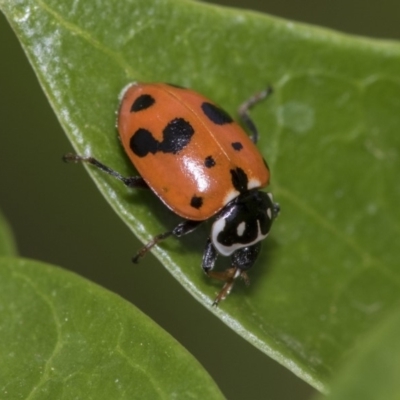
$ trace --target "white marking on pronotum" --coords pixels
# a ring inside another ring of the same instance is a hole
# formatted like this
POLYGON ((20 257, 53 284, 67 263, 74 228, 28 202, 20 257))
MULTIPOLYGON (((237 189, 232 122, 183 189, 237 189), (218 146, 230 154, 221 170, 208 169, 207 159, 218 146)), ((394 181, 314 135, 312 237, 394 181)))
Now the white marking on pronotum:
POLYGON ((250 191, 250 189, 257 188, 261 186, 261 182, 258 179, 252 178, 248 181, 248 183, 247 187, 250 191))
POLYGON ((218 237, 219 233, 225 230, 226 221, 222 218, 214 222, 212 226, 211 239, 213 244, 216 249, 220 254, 225 256, 229 256, 237 250, 241 248, 248 247, 253 245, 262 240, 268 236, 269 232, 264 235, 261 233, 260 223, 257 219, 257 237, 252 241, 248 243, 242 244, 244 243, 234 243, 230 246, 226 246, 222 244, 218 241, 218 237))
POLYGON ((231 190, 224 198, 223 203, 225 205, 229 203, 229 202, 239 196, 239 192, 235 190, 231 190))
POLYGON ((267 210, 267 214, 270 220, 271 218, 272 220, 272 213, 271 208, 268 208, 267 210))
POLYGON ((243 220, 237 227, 237 234, 238 236, 242 236, 245 230, 246 226, 245 220, 244 222, 243 220))

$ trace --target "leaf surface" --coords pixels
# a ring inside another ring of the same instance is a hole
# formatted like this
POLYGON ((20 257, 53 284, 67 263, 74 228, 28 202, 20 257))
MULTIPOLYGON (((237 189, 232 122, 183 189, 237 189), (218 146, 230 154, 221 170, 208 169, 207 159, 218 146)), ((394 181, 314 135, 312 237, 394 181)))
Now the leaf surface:
MULTIPOLYGON (((400 382, 398 378, 400 373, 400 343, 398 339, 400 334, 400 315, 398 310, 393 310, 390 314, 357 345, 351 360, 340 372, 337 378, 332 385, 332 393, 323 399, 336 400, 352 400, 356 399, 371 400, 379 399, 394 400, 399 398, 400 388, 400 382)), ((317 398, 323 400, 322 395, 317 398)))
MULTIPOLYGON (((60 121, 79 154, 90 154, 125 175, 136 174, 119 145, 114 126, 119 92, 130 81, 166 81, 193 88, 208 96, 232 113, 242 101, 272 82, 275 96, 256 108, 252 114, 261 132, 260 150, 271 167, 272 177, 270 189, 281 206, 281 214, 264 246, 263 253, 251 273, 252 284, 248 289, 239 284, 219 309, 209 309, 246 339, 319 389, 323 389, 329 377, 363 332, 373 327, 378 317, 399 298, 400 275, 398 267, 400 249, 395 240, 399 235, 400 208, 399 167, 400 48, 399 44, 361 39, 249 12, 214 7, 183 0, 166 0, 95 1, 67 3, 59 0, 1 0, 0 4, 17 34, 60 121)), ((179 222, 152 193, 128 190, 110 177, 91 169, 96 184, 119 215, 143 241, 158 233, 169 229, 179 222)), ((181 241, 170 239, 155 249, 156 255, 179 281, 208 308, 220 286, 205 279, 199 270, 203 247, 210 228, 206 226, 181 241)))
POLYGON ((223 399, 222 394, 204 369, 184 348, 145 315, 120 297, 76 275, 50 265, 22 259, 1 257, 0 262, 0 394, 0 398, 59 399, 165 399, 177 398, 200 399, 223 399))

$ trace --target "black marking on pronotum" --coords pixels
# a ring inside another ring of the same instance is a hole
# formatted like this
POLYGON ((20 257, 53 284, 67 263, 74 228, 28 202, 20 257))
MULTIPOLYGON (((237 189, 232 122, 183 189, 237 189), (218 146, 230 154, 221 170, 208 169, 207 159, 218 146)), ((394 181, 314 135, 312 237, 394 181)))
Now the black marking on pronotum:
POLYGON ((243 147, 242 143, 238 142, 232 142, 231 144, 233 149, 236 151, 239 151, 243 149, 243 147))
POLYGON ((244 215, 242 215, 238 212, 231 212, 233 213, 226 218, 225 228, 219 232, 217 238, 218 242, 224 246, 230 247, 239 244, 246 245, 251 243, 255 241, 259 235, 259 229, 258 222, 257 218, 253 218, 246 221, 244 219, 244 215), (245 221, 245 228, 241 235, 238 235, 237 231, 237 227, 245 221))
POLYGON ((150 107, 155 103, 155 100, 151 95, 147 94, 143 94, 141 95, 135 99, 131 106, 130 112, 136 112, 141 111, 150 107))
POLYGON ((217 241, 224 246, 230 247, 238 244, 247 245, 253 243, 256 239, 260 240, 269 233, 273 220, 276 217, 278 210, 274 212, 273 208, 276 207, 268 194, 256 190, 252 190, 242 194, 234 201, 231 204, 221 217, 225 220, 223 228, 217 235, 217 241), (268 209, 273 210, 272 219, 268 214, 268 209), (244 230, 238 231, 238 227, 244 223, 244 230))
POLYGON ((176 154, 185 148, 189 143, 194 133, 194 130, 190 123, 181 118, 176 118, 167 124, 163 131, 163 140, 160 142, 154 138, 151 132, 143 128, 139 128, 132 136, 130 140, 130 149, 139 157, 144 157, 149 153, 155 154, 155 153, 159 152, 176 154))
POLYGON ((248 178, 245 172, 241 168, 237 167, 238 168, 232 169, 230 170, 232 183, 235 189, 240 192, 243 192, 247 190, 248 180, 248 178))
POLYGON ((215 166, 216 164, 216 163, 213 157, 211 156, 207 156, 204 161, 204 165, 208 168, 211 168, 215 166))
POLYGON ((202 207, 203 203, 203 197, 193 196, 190 203, 191 207, 195 208, 196 209, 200 209, 202 207))
POLYGON ((227 124, 233 122, 233 120, 229 114, 224 110, 217 106, 211 103, 205 102, 203 102, 201 106, 202 109, 207 118, 217 125, 222 125, 227 124))

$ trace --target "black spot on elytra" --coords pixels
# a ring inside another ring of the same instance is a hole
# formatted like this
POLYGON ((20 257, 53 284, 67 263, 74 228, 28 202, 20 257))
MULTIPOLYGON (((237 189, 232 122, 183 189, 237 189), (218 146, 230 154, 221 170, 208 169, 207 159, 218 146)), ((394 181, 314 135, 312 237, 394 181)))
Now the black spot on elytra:
POLYGON ((211 103, 205 102, 203 102, 201 106, 202 110, 209 120, 218 125, 222 125, 227 124, 233 122, 233 120, 229 114, 225 111, 217 106, 211 103))
POLYGON ((184 149, 190 142, 191 138, 194 134, 194 130, 190 123, 181 118, 176 118, 167 124, 163 131, 163 140, 160 142, 154 138, 151 132, 140 127, 132 136, 130 140, 130 149, 139 157, 144 157, 149 153, 154 154, 158 152, 169 153, 175 154, 184 149))
POLYGON ((152 136, 151 132, 143 128, 139 128, 131 138, 130 141, 130 147, 134 154, 139 157, 143 157, 150 153, 155 154, 158 150, 159 142, 152 136))
POLYGON ((243 149, 243 145, 239 142, 235 142, 231 143, 232 147, 234 150, 239 151, 243 149))
POLYGON ((215 166, 216 164, 216 163, 212 156, 207 156, 205 159, 204 164, 207 168, 211 168, 215 166))
POLYGON ((198 209, 203 205, 203 197, 193 196, 190 203, 191 207, 198 209))
POLYGON ((147 94, 142 94, 134 100, 131 107, 130 112, 137 112, 148 108, 152 106, 155 102, 155 100, 151 95, 147 94))
POLYGON ((245 172, 240 168, 235 168, 237 169, 232 169, 230 170, 232 183, 234 187, 237 191, 242 192, 247 191, 248 179, 248 178, 245 172))
POLYGON ((168 123, 163 132, 163 141, 159 145, 160 151, 167 153, 171 153, 176 154, 188 145, 194 133, 194 130, 190 123, 186 121, 182 118, 176 118, 168 123))

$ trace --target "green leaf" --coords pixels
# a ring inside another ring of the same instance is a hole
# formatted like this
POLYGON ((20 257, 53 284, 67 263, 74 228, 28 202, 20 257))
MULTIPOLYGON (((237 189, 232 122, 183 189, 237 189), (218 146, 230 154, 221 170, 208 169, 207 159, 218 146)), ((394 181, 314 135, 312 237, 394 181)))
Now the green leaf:
MULTIPOLYGON (((273 192, 282 210, 257 264, 251 272, 252 284, 248 289, 238 283, 229 298, 217 310, 209 307, 220 285, 206 279, 199 271, 204 243, 209 232, 206 226, 181 241, 171 239, 158 246, 154 253, 170 271, 193 295, 240 335, 319 389, 324 389, 329 377, 358 339, 399 297, 400 274, 397 267, 400 251, 395 239, 399 236, 400 190, 398 183, 399 160, 400 96, 400 46, 396 43, 360 39, 248 12, 219 8, 182 0, 132 0, 124 2, 103 1, 74 3, 73 7, 61 0, 0 0, 2 8, 19 37, 47 95, 77 152, 92 155, 127 176, 136 173, 119 145, 114 126, 119 91, 130 81, 168 81, 199 90, 232 112, 248 96, 272 82, 275 90, 274 96, 254 110, 253 115, 261 132, 260 149, 271 167, 273 192)), ((174 226, 179 221, 151 193, 128 190, 110 177, 90 168, 97 185, 119 215, 143 241, 174 226)))
POLYGON ((6 220, 1 212, 0 213, 0 256, 11 256, 16 254, 17 252, 16 247, 12 233, 10 228, 6 220))
MULTIPOLYGON (((393 400, 399 399, 400 395, 400 383, 399 379, 400 371, 400 314, 397 309, 386 317, 379 326, 370 333, 362 342, 358 344, 351 361, 345 366, 332 386, 332 393, 326 398, 330 400, 374 400, 378 399, 393 400)), ((323 399, 321 396, 317 399, 323 399)))
POLYGON ((218 399, 223 397, 216 385, 195 359, 168 334, 142 313, 120 297, 76 275, 42 263, 20 259, 2 257, 0 261, 0 364, 0 398, 61 399, 83 398, 88 399, 169 399, 173 398, 204 399, 218 399))

